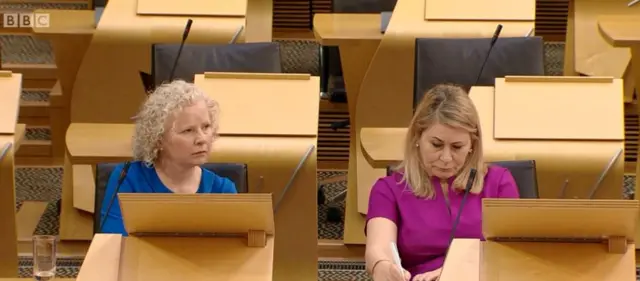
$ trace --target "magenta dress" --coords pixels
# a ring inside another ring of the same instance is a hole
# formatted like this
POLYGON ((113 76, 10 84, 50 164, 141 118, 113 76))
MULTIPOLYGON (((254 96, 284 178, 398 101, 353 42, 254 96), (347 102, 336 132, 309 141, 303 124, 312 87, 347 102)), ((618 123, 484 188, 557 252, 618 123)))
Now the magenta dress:
MULTIPOLYGON (((409 271, 412 276, 437 269, 443 266, 445 254, 448 246, 453 222, 458 214, 463 192, 452 191, 451 187, 454 177, 448 180, 450 188, 448 193, 450 205, 450 212, 444 197, 440 180, 436 178, 432 179, 436 195, 433 199, 421 199, 415 196, 406 184, 400 184, 402 175, 397 172, 389 176, 379 179, 374 185, 370 194, 367 220, 379 217, 386 218, 394 222, 398 226, 397 243, 403 267, 409 271)), ((456 238, 472 238, 483 239, 482 230, 482 198, 519 198, 518 189, 511 173, 505 168, 497 166, 490 166, 485 178, 483 191, 479 194, 469 194, 462 213, 456 232, 456 238)))

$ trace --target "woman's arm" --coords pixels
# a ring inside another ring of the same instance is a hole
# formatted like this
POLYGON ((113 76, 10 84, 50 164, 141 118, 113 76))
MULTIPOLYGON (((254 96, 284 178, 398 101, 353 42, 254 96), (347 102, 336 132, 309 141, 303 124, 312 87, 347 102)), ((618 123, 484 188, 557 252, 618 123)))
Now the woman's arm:
POLYGON ((391 250, 391 243, 397 241, 397 224, 398 218, 397 205, 397 201, 392 189, 383 179, 377 181, 373 187, 370 194, 366 228, 365 230, 366 236, 366 245, 365 258, 367 269, 372 275, 374 269, 382 263, 388 262, 392 263, 393 258, 391 250))
POLYGON ((498 198, 520 198, 519 194, 519 190, 514 178, 509 170, 505 169, 498 186, 498 198))
POLYGON ((368 221, 367 226, 367 230, 365 258, 367 271, 373 274, 374 267, 386 262, 393 263, 393 256, 391 250, 391 243, 396 242, 397 236, 397 227, 394 222, 382 217, 377 217, 368 221))

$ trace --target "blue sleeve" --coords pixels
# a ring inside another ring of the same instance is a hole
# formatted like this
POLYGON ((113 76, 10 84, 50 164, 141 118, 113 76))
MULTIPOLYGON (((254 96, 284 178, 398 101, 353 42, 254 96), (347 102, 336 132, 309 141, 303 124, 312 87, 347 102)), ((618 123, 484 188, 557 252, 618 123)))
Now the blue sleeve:
MULTIPOLYGON (((109 207, 110 202, 114 196, 116 186, 124 165, 120 164, 114 169, 109 178, 101 207, 101 218, 100 223, 107 217, 101 230, 99 233, 109 233, 127 235, 123 221, 119 201, 116 195, 112 205, 107 215, 107 210, 109 207)), ((127 175, 127 176, 120 187, 118 193, 127 193, 132 192, 132 188, 128 179, 131 175, 127 175)))
POLYGON ((236 194, 237 192, 235 185, 232 181, 225 177, 221 177, 217 175, 214 175, 214 185, 212 189, 214 192, 212 193, 225 193, 236 194))

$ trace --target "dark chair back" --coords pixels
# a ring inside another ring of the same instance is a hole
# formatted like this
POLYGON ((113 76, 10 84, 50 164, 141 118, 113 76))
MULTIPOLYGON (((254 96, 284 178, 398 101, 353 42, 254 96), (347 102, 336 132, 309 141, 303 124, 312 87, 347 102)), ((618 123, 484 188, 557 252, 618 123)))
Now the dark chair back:
MULTIPOLYGON (((518 187, 520 198, 531 199, 535 199, 539 198, 537 180, 536 166, 534 160, 515 160, 513 161, 499 161, 487 163, 490 165, 497 165, 507 169, 510 171, 518 187)), ((391 167, 387 167, 387 175, 391 175, 393 171, 391 167)))
POLYGON ((398 0, 332 0, 332 9, 334 13, 378 13, 390 11, 393 11, 398 0))
MULTIPOLYGON (((281 59, 279 43, 275 42, 269 42, 265 43, 255 43, 212 45, 185 44, 184 46, 177 65, 174 78, 184 80, 188 82, 193 82, 195 75, 207 72, 235 72, 258 73, 282 73, 281 59)), ((176 59, 179 48, 179 44, 154 44, 152 47, 152 74, 156 87, 164 82, 169 80, 171 70, 176 59)))
MULTIPOLYGON (((204 163, 201 167, 210 171, 222 177, 229 178, 235 185, 238 193, 248 193, 248 176, 247 165, 242 163, 204 163)), ((96 179, 95 185, 94 218, 94 233, 98 233, 101 217, 101 211, 107 185, 112 172, 119 163, 101 163, 96 166, 95 180, 96 179)))
POLYGON ((513 37, 511 38, 499 38, 493 48, 477 84, 475 83, 490 46, 491 38, 434 38, 416 39, 415 53, 414 94, 414 108, 420 101, 424 93, 437 84, 447 83, 460 85, 468 89, 472 86, 494 86, 495 78, 504 77, 508 75, 525 75, 529 76, 544 75, 544 49, 542 37, 513 37))
POLYGON ((534 160, 515 160, 511 161, 499 161, 488 163, 492 165, 497 165, 508 169, 512 174, 517 185, 519 190, 520 198, 531 199, 535 199, 539 198, 537 178, 536 165, 534 160))

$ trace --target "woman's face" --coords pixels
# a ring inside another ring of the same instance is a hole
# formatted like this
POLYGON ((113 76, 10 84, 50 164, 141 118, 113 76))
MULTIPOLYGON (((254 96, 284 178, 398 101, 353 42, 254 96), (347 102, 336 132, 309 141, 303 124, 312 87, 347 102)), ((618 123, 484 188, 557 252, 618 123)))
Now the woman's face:
POLYGON ((464 130, 440 124, 436 124, 423 132, 419 141, 419 147, 420 155, 427 172, 430 176, 435 176, 444 179, 449 178, 457 174, 464 165, 468 156, 471 151, 471 136, 469 132, 464 130))
POLYGON ((195 166, 204 164, 208 159, 211 148, 214 133, 210 118, 208 109, 204 101, 200 101, 185 107, 168 119, 165 125, 165 133, 161 142, 161 155, 163 158, 181 166, 195 166))

